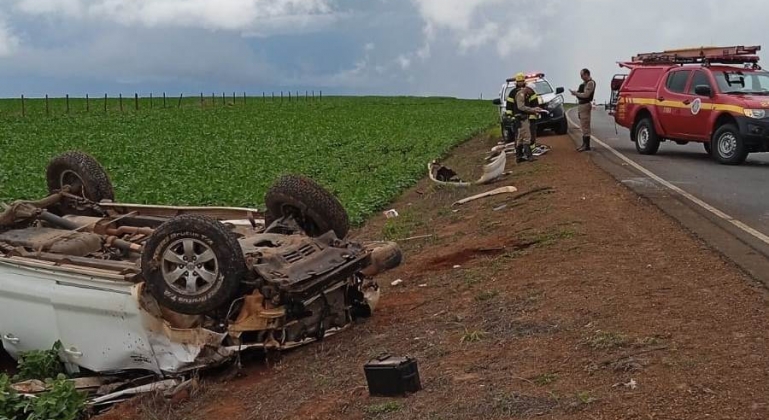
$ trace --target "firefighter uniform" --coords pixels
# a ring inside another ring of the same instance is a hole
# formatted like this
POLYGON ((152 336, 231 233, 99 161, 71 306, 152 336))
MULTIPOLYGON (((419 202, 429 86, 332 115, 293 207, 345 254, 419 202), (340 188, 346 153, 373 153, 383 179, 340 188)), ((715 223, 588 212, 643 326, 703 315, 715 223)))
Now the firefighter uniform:
POLYGON ((515 99, 515 108, 514 113, 520 124, 518 140, 516 145, 517 161, 534 160, 531 149, 532 137, 532 131, 534 131, 536 122, 540 110, 538 98, 534 90, 527 86, 523 86, 516 92, 515 99))
POLYGON ((595 81, 591 78, 589 70, 583 68, 581 75, 583 82, 579 87, 577 91, 572 93, 578 98, 578 112, 583 142, 582 146, 577 151, 582 151, 591 150, 590 144, 591 134, 591 125, 592 103, 594 98, 596 85, 595 81))
POLYGON ((520 125, 514 115, 515 107, 515 95, 520 88, 516 87, 511 89, 506 98, 506 108, 503 123, 505 131, 510 128, 507 143, 515 143, 517 139, 520 125))

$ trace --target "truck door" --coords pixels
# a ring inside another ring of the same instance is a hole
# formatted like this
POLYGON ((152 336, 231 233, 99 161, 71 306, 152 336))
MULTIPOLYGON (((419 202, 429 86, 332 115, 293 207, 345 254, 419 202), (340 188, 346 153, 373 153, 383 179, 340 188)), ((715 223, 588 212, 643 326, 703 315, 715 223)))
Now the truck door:
POLYGON ((683 139, 692 140, 700 140, 709 138, 709 124, 712 111, 712 98, 708 96, 697 95, 695 91, 697 86, 707 86, 713 92, 714 86, 710 79, 710 75, 706 71, 698 69, 694 71, 691 81, 687 90, 687 99, 683 101, 687 108, 681 110, 680 120, 682 136, 683 139))
POLYGON ((121 281, 92 279, 77 275, 66 275, 62 273, 57 277, 51 301, 56 314, 55 324, 58 328, 64 350, 70 363, 97 372, 133 369, 159 371, 147 333, 144 327, 137 300, 132 294, 132 285, 121 281))
POLYGON ((56 323, 56 316, 51 300, 54 282, 42 275, 36 270, 8 262, 0 262, 0 338, 7 353, 16 359, 20 352, 35 350, 44 350, 51 349, 55 342, 60 338, 56 323))
POLYGON ((658 91, 658 95, 656 103, 657 107, 659 121, 664 131, 665 137, 681 138, 685 125, 681 122, 683 113, 689 111, 689 107, 683 103, 688 100, 691 102, 686 92, 687 84, 692 72, 691 68, 670 71, 666 77, 664 87, 658 91))

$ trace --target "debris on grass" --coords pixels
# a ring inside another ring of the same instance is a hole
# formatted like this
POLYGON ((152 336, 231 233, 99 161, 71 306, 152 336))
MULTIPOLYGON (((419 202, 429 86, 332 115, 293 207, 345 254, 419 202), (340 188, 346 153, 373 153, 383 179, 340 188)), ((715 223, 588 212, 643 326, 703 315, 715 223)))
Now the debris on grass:
POLYGON ((621 386, 632 389, 636 389, 637 387, 637 383, 632 377, 629 382, 625 383, 617 383, 612 386, 615 388, 621 386))
POLYGON ((480 199, 497 195, 507 193, 513 193, 519 190, 513 186, 505 186, 489 191, 462 199, 457 201, 452 204, 452 206, 461 205, 480 199))
POLYGON ((399 213, 394 209, 390 209, 383 212, 384 216, 388 219, 395 218, 399 216, 399 213))
POLYGON ((461 187, 468 187, 474 185, 481 185, 490 183, 505 175, 506 157, 506 153, 495 151, 486 160, 487 164, 483 166, 483 175, 477 181, 471 182, 467 182, 462 180, 455 171, 443 165, 435 159, 428 164, 428 174, 430 179, 434 182, 440 185, 447 185, 461 187))

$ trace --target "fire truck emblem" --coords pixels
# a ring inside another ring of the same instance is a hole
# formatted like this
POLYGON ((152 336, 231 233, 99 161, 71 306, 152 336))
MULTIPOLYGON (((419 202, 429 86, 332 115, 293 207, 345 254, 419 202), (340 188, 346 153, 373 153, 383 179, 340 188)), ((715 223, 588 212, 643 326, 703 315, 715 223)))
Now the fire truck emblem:
POLYGON ((701 98, 697 98, 692 102, 691 107, 691 112, 693 115, 697 115, 700 111, 701 107, 701 98))

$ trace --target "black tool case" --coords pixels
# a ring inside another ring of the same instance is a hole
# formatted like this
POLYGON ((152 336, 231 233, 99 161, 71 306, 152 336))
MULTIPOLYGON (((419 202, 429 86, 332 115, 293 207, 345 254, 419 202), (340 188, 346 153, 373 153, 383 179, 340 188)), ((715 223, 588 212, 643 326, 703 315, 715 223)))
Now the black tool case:
POLYGON ((421 383, 416 359, 408 357, 393 357, 389 355, 383 355, 368 362, 364 367, 370 395, 375 396, 387 397, 396 396, 405 396, 409 393, 414 393, 421 390, 421 383))

